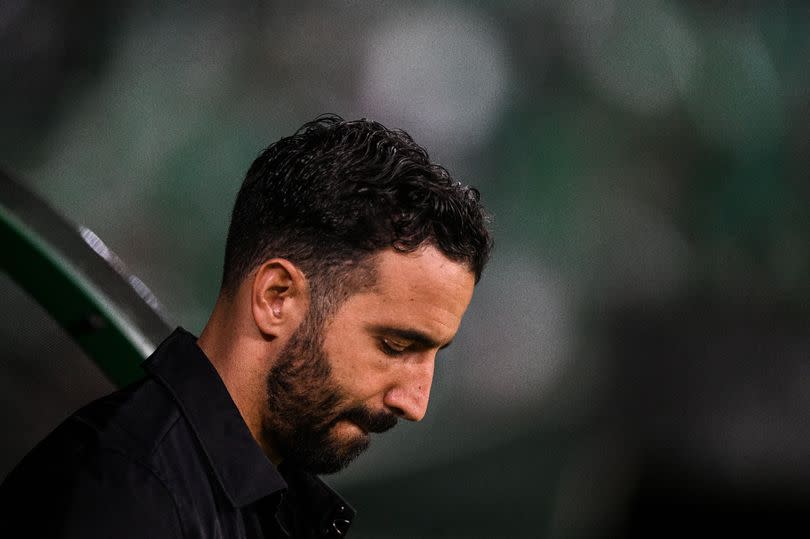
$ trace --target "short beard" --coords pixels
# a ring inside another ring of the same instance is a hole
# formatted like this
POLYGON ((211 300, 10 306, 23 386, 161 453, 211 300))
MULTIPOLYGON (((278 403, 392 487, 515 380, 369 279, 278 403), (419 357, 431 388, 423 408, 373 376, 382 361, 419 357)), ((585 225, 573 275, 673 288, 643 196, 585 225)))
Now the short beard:
POLYGON ((263 437, 286 462, 312 474, 330 474, 342 470, 369 446, 369 432, 382 432, 396 425, 397 418, 389 412, 373 412, 365 407, 359 406, 340 411, 340 406, 346 399, 331 377, 331 368, 323 350, 322 325, 308 316, 292 336, 269 373, 267 380, 269 414, 263 423, 263 437), (331 434, 336 424, 344 420, 351 421, 364 430, 364 434, 351 441, 338 441, 331 434))

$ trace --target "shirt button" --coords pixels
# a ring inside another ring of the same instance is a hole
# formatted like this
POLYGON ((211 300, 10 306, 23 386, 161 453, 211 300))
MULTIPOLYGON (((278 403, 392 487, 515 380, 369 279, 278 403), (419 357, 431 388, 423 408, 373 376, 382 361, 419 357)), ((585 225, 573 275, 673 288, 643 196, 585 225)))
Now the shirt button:
POLYGON ((351 523, 348 519, 343 518, 339 518, 333 520, 331 524, 331 530, 333 534, 339 537, 345 536, 351 523))

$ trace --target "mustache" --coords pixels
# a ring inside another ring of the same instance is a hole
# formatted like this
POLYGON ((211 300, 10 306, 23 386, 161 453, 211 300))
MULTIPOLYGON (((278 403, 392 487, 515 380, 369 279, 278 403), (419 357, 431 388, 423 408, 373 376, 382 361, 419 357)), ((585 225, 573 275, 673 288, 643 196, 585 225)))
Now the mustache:
POLYGON ((348 420, 358 425, 367 432, 377 433, 381 433, 391 429, 397 424, 398 419, 394 414, 385 411, 375 412, 363 407, 355 407, 344 412, 334 421, 348 420))

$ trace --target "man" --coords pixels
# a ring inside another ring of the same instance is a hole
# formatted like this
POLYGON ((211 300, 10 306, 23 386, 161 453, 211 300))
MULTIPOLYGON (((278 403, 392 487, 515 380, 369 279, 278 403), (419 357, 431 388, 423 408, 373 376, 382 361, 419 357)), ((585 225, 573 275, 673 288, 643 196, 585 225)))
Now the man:
POLYGON ((452 341, 492 246, 477 191, 456 182, 405 134, 366 120, 349 122, 327 115, 303 126, 298 132, 269 146, 251 166, 237 197, 228 234, 222 288, 210 318, 199 339, 179 328, 143 364, 148 376, 139 383, 86 406, 63 423, 23 460, 0 489, 0 537, 101 537, 336 537, 345 535, 355 512, 315 475, 339 471, 366 448, 371 434, 391 429, 400 418, 418 422, 426 413, 436 353, 452 341))

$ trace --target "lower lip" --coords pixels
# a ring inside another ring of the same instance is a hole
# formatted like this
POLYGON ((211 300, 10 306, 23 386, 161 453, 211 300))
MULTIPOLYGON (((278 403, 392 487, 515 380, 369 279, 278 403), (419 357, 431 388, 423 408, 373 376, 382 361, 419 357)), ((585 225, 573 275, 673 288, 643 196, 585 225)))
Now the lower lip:
POLYGON ((358 424, 350 420, 346 419, 346 420, 341 421, 350 428, 357 431, 358 433, 362 435, 366 435, 368 434, 366 430, 364 429, 358 424))

